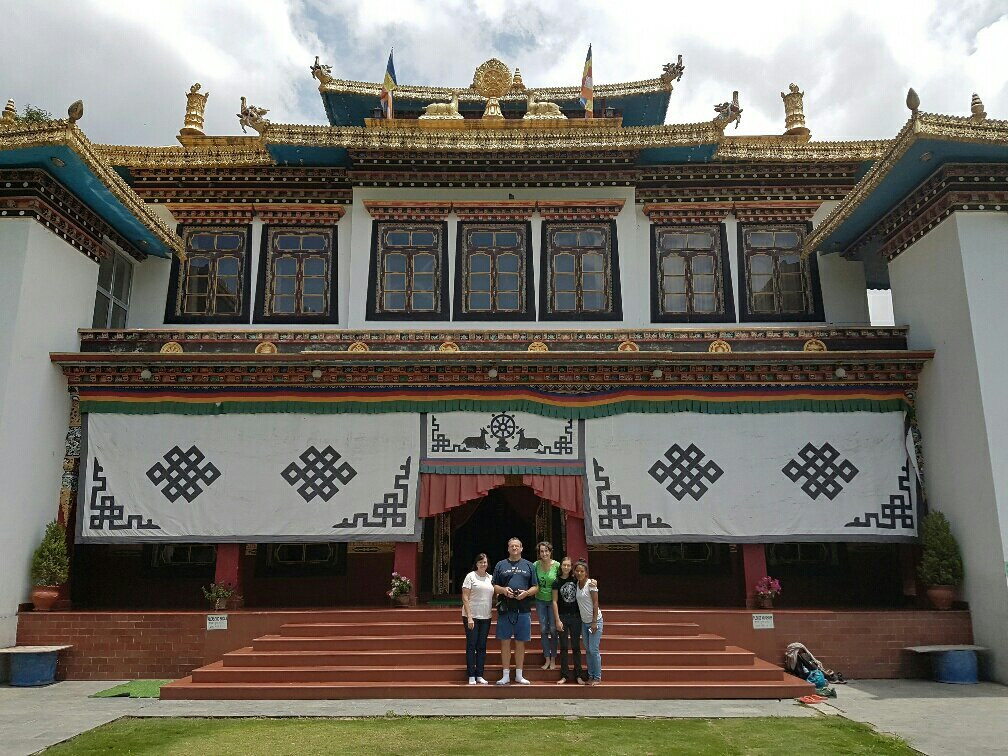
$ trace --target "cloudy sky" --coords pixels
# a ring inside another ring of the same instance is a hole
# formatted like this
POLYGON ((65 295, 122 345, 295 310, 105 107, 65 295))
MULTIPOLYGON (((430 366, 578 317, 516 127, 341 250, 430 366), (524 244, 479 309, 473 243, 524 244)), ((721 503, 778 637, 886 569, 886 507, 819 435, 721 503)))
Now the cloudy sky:
POLYGON ((903 95, 911 84, 919 91, 924 111, 968 114, 971 92, 979 91, 991 116, 1008 118, 1008 4, 1005 0, 828 2, 630 2, 453 0, 293 0, 281 1, 215 0, 156 2, 149 0, 0 0, 0 98, 41 106, 60 116, 74 99, 83 98, 87 110, 82 126, 94 142, 152 145, 171 144, 182 122, 186 89, 197 80, 211 93, 207 111, 207 133, 236 134, 239 97, 267 108, 275 122, 323 123, 324 111, 308 67, 318 53, 338 77, 379 81, 392 45, 400 83, 467 85, 477 64, 493 55, 521 69, 527 86, 578 85, 586 47, 593 42, 595 81, 601 83, 653 77, 681 52, 688 68, 671 98, 669 122, 698 122, 713 117, 712 107, 738 88, 745 111, 738 134, 780 133, 784 128, 780 91, 795 80, 806 93, 806 115, 815 139, 891 137, 907 118, 903 95))

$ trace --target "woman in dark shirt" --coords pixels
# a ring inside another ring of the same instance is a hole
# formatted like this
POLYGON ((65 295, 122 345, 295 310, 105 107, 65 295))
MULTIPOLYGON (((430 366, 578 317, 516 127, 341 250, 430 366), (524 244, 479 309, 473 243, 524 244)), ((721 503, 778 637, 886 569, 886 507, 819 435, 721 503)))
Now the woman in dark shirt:
POLYGON ((562 684, 575 681, 579 684, 585 683, 581 663, 580 643, 582 633, 581 620, 576 597, 578 584, 577 578, 573 575, 571 558, 565 556, 561 561, 559 573, 553 585, 552 600, 555 624, 559 637, 559 645, 561 664, 561 676, 556 684, 562 684), (573 676, 568 665, 568 647, 573 651, 573 676))

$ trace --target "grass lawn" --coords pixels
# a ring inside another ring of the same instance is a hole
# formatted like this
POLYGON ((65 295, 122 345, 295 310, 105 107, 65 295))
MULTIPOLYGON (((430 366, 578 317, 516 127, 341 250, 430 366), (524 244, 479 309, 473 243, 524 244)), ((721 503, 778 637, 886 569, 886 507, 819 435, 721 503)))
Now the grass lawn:
POLYGON ((130 754, 248 756, 253 754, 290 755, 337 753, 394 754, 481 754, 485 756, 537 754, 775 754, 915 754, 903 741, 877 734, 866 726, 838 717, 698 719, 590 719, 559 718, 532 722, 523 718, 440 718, 392 716, 360 719, 125 718, 93 730, 45 751, 52 754, 130 754))

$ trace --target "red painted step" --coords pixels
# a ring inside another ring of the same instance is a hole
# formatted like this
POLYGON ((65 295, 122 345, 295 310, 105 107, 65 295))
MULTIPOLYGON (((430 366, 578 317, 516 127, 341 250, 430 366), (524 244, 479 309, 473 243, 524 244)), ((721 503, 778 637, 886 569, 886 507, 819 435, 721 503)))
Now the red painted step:
MULTIPOLYGON (((393 610, 330 610, 291 613, 291 621, 277 633, 256 638, 251 646, 225 654, 221 660, 194 671, 192 675, 162 688, 162 698, 178 699, 526 698, 547 699, 596 698, 660 699, 665 698, 784 698, 806 694, 812 688, 744 649, 728 645, 721 636, 704 633, 696 623, 675 621, 681 615, 661 609, 608 610, 602 643, 604 684, 597 687, 555 684, 559 672, 541 670, 542 656, 537 638, 529 645, 525 672, 532 686, 470 686, 465 683, 464 639, 458 607, 393 610)), ((486 678, 494 680, 500 676, 500 657, 494 641, 487 659, 486 678)))

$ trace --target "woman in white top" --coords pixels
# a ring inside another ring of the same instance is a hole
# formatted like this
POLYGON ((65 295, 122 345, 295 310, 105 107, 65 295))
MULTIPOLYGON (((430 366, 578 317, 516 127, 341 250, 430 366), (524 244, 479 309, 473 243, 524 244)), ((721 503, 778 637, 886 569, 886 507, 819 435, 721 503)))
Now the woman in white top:
POLYGON ((603 628, 603 619, 599 605, 597 585, 589 579, 588 566, 585 560, 581 559, 575 564, 574 574, 578 581, 577 598, 578 607, 582 622, 582 637, 586 652, 588 680, 586 684, 595 686, 601 683, 601 661, 600 644, 603 628))
POLYGON ((474 561, 474 570, 467 574, 463 582, 462 592, 463 602, 463 623, 466 635, 466 657, 468 684, 489 684, 484 677, 484 667, 488 637, 491 621, 491 608, 494 591, 491 575, 487 573, 488 561, 486 554, 482 553, 477 555, 474 561))

